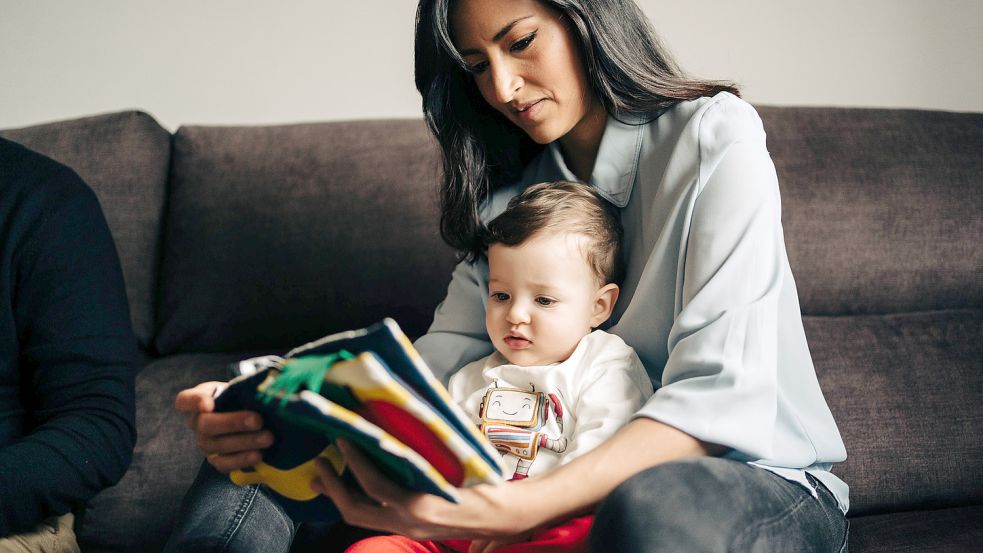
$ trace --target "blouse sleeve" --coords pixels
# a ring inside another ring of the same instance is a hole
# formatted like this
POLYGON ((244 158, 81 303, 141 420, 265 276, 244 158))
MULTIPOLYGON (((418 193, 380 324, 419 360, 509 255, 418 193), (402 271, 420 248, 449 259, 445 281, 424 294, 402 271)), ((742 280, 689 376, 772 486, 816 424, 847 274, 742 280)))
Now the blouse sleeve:
POLYGON ((669 355, 663 372, 662 386, 639 413, 675 427, 703 441, 724 445, 752 458, 770 458, 777 410, 777 338, 778 304, 787 265, 780 216, 779 190, 774 166, 765 147, 765 135, 756 113, 748 104, 733 102, 711 106, 704 115, 699 128, 700 172, 688 232, 683 239, 683 276, 677 299, 677 312, 668 339, 669 355))
POLYGON ((436 309, 433 322, 427 333, 413 344, 438 378, 446 383, 451 373, 469 363, 490 354, 493 350, 484 324, 485 316, 484 298, 487 288, 487 261, 482 258, 473 263, 459 262, 453 273, 446 297, 436 309))

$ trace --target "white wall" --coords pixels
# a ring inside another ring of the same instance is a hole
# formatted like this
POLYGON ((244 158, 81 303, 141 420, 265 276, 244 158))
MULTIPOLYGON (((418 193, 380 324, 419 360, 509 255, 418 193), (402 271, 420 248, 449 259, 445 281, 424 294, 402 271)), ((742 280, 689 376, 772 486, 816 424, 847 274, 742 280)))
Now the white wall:
MULTIPOLYGON (((171 130, 184 123, 235 124, 420 116, 419 98, 412 81, 414 0, 85 0, 0 0, 0 129, 129 108, 145 109, 171 130)), ((976 0, 745 0, 637 0, 685 68, 699 76, 737 80, 751 102, 777 104, 873 106, 983 111, 983 2, 976 0)))

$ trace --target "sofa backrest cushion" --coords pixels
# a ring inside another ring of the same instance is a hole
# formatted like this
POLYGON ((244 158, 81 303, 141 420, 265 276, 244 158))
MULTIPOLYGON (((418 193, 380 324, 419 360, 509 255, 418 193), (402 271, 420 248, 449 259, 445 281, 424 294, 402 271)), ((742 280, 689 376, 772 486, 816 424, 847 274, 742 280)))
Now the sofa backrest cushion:
POLYGON ((95 192, 99 199, 116 243, 125 280, 134 330, 141 345, 147 348, 153 336, 161 222, 170 157, 170 134, 145 112, 127 111, 4 131, 0 134, 74 169, 95 192))
POLYGON ((760 107, 769 149, 778 171, 783 201, 783 218, 788 251, 804 314, 842 314, 887 313, 983 305, 983 248, 978 246, 983 233, 983 114, 873 109, 760 107))
POLYGON ((425 332, 437 304, 443 298, 454 261, 453 253, 439 238, 436 193, 439 166, 436 146, 421 120, 390 120, 259 127, 182 127, 174 136, 175 153, 166 223, 156 346, 160 353, 250 350, 272 348, 286 349, 327 334, 372 323, 389 315, 412 337, 425 332))

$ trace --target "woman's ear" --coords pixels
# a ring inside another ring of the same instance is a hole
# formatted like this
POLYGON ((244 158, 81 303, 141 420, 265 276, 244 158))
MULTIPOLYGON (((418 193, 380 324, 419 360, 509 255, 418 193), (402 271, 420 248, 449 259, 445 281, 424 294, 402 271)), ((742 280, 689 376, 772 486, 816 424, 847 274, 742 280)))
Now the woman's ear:
POLYGON ((610 283, 600 288, 596 291, 591 322, 591 327, 596 328, 606 321, 611 316, 615 304, 620 294, 620 289, 618 285, 610 283))

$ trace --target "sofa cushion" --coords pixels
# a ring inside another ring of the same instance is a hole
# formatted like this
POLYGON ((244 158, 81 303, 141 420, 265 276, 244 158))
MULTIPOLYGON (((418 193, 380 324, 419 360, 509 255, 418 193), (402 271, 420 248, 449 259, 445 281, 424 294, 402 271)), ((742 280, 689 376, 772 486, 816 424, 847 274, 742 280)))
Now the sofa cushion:
POLYGON ((0 134, 71 167, 93 188, 101 203, 117 247, 125 280, 134 330, 142 346, 146 348, 150 344, 153 332, 159 252, 160 227, 170 158, 170 134, 146 113, 129 111, 4 131, 0 134))
POLYGON ((222 351, 262 348, 288 348, 329 333, 365 325, 392 315, 410 336, 422 334, 432 319, 433 309, 446 292, 454 256, 439 238, 436 205, 438 162, 435 146, 421 120, 328 123, 264 127, 183 127, 175 134, 175 153, 165 235, 157 343, 159 352, 222 351))
POLYGON ((844 314, 877 313, 983 306, 983 248, 978 247, 983 227, 983 115, 906 110, 763 107, 759 109, 768 135, 768 146, 778 171, 783 199, 783 216, 788 252, 805 314, 844 314))
POLYGON ((881 515, 850 518, 849 553, 975 553, 983 549, 983 506, 976 506, 941 510, 904 512, 881 515))
POLYGON ((832 469, 850 485, 851 513, 859 515, 904 510, 983 504, 983 471, 979 470, 983 453, 983 411, 979 407, 983 392, 983 310, 975 309, 878 316, 804 317, 804 321, 819 380, 845 443, 849 459, 832 469))
POLYGON ((138 439, 130 469, 117 485, 104 490, 91 500, 84 515, 76 526, 82 550, 89 552, 127 551, 151 553, 161 550, 173 526, 180 502, 195 476, 204 456, 196 448, 194 437, 183 416, 174 409, 174 400, 177 392, 207 380, 227 380, 230 376, 229 367, 231 363, 249 357, 254 354, 202 354, 165 357, 149 363, 136 377, 138 439))

